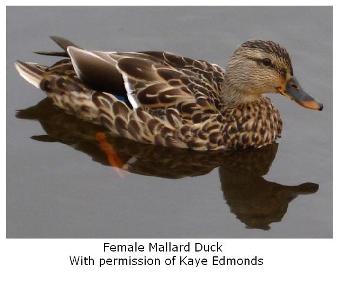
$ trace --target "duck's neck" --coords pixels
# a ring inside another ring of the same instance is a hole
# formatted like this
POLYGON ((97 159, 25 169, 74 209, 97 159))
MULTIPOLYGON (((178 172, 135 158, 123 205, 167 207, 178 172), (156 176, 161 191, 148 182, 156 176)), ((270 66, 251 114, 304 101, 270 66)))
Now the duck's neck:
POLYGON ((221 95, 221 99, 224 106, 225 107, 235 107, 242 104, 251 103, 255 101, 257 101, 261 99, 261 95, 259 94, 252 93, 248 87, 239 85, 239 84, 232 82, 233 79, 231 77, 228 72, 226 72, 222 86, 221 91, 222 91, 221 95))

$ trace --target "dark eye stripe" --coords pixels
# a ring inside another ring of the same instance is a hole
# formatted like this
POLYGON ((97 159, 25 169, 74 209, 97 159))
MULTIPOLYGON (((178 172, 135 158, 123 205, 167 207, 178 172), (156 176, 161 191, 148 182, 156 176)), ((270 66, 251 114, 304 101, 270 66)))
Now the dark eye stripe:
MULTIPOLYGON (((252 60, 256 62, 258 64, 259 64, 266 66, 264 67, 269 67, 275 70, 282 76, 285 78, 286 78, 287 72, 288 71, 284 68, 280 68, 277 66, 271 63, 270 65, 265 65, 264 64, 263 61, 263 59, 255 58, 251 57, 247 57, 247 58, 252 60)), ((290 74, 293 75, 293 73, 290 74)))

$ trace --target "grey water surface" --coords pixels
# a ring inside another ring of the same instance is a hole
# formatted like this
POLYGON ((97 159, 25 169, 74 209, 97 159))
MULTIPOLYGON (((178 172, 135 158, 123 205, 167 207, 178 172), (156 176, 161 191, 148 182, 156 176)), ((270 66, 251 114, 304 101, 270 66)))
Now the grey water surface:
POLYGON ((150 237, 281 238, 328 238, 332 236, 332 7, 86 7, 7 7, 7 238, 112 237, 124 238, 150 237), (165 50, 195 58, 204 59, 224 66, 235 48, 248 39, 269 39, 279 42, 287 48, 292 58, 295 74, 305 90, 325 105, 322 112, 308 110, 279 95, 270 95, 281 113, 284 123, 283 135, 278 143, 256 151, 227 155, 171 150, 140 145, 119 139, 105 139, 116 155, 116 160, 108 159, 98 136, 102 129, 76 120, 55 109, 45 98, 44 93, 25 82, 14 69, 14 63, 17 59, 50 65, 57 59, 32 54, 33 50, 60 50, 49 38, 50 34, 63 36, 88 49, 111 50, 165 50), (121 169, 111 167, 112 160, 121 169))

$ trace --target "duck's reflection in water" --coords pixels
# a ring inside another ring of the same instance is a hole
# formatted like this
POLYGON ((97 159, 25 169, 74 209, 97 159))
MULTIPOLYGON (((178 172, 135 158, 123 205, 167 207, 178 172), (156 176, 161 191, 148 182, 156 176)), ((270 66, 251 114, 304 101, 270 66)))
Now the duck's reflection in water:
POLYGON ((236 216, 241 221, 249 228, 258 228, 267 230, 272 222, 280 222, 287 210, 289 202, 300 194, 315 193, 319 185, 312 183, 305 183, 295 186, 288 186, 268 181, 263 178, 269 171, 278 149, 278 144, 274 144, 255 150, 229 153, 211 152, 197 152, 178 149, 167 148, 141 144, 122 139, 113 138, 107 135, 102 128, 79 120, 62 112, 53 106, 47 98, 34 106, 17 112, 17 118, 38 120, 47 134, 31 137, 37 141, 52 142, 60 142, 68 145, 91 156, 93 160, 104 165, 110 165, 119 171, 124 170, 138 174, 167 178, 179 178, 206 174, 218 167, 224 197, 231 210, 236 216))
POLYGON ((300 194, 307 194, 316 192, 318 189, 318 185, 313 183, 305 183, 294 186, 290 186, 268 181, 263 176, 267 174, 275 157, 278 147, 277 143, 255 150, 235 153, 225 158, 223 165, 219 169, 220 179, 225 200, 230 207, 232 213, 249 228, 256 228, 268 230, 271 223, 276 222, 280 222, 287 211, 288 204, 300 194))

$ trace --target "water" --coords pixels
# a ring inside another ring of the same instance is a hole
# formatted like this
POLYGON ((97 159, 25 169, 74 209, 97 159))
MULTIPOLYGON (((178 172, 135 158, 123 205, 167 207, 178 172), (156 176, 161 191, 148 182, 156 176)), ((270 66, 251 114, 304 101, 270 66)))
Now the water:
POLYGON ((332 237, 332 11, 331 7, 313 8, 292 7, 258 8, 221 7, 209 8, 119 8, 115 7, 91 8, 44 8, 8 7, 7 15, 7 237, 255 237, 332 237), (304 89, 324 105, 324 111, 318 112, 304 109, 283 97, 271 95, 274 103, 280 110, 284 123, 283 135, 279 143, 254 151, 223 155, 218 153, 201 153, 161 148, 132 143, 125 140, 102 137, 102 128, 87 124, 64 114, 45 100, 42 92, 29 85, 16 73, 13 64, 16 59, 50 64, 56 59, 32 55, 31 50, 57 50, 56 46, 48 39, 49 34, 63 36, 89 49, 116 50, 166 50, 224 65, 236 46, 250 38, 270 39, 282 43, 291 53, 295 72, 304 89), (112 148, 117 153, 109 158, 106 152, 112 148), (121 168, 113 168, 112 164, 121 168))

